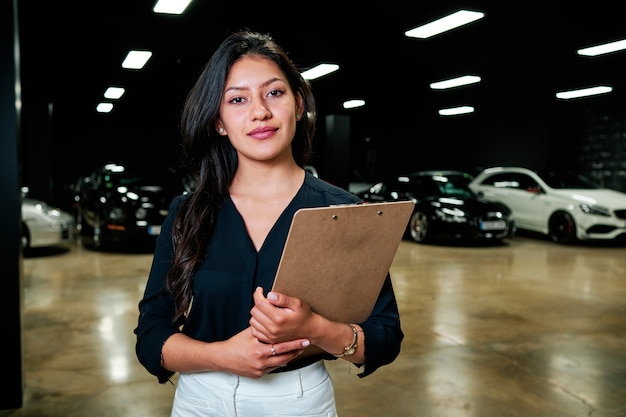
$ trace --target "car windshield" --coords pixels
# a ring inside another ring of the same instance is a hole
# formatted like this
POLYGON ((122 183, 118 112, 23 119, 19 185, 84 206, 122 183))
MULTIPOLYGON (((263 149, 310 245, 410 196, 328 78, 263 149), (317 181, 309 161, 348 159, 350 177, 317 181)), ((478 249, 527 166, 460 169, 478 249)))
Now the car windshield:
MULTIPOLYGON (((128 166, 124 169, 107 169, 102 173, 100 182, 104 188, 111 189, 122 187, 126 187, 137 190, 153 191, 157 192, 166 187, 172 187, 181 188, 177 181, 178 179, 176 175, 167 169, 163 169, 151 167, 147 168, 128 166)), ((119 167, 115 164, 114 168, 119 167)))
POLYGON ((551 187, 557 189, 598 189, 600 187, 582 175, 567 171, 565 172, 551 172, 539 173, 542 179, 551 187))
POLYGON ((473 193, 468 185, 470 179, 467 177, 459 175, 434 175, 430 176, 424 176, 418 179, 415 179, 416 188, 421 196, 427 195, 464 198, 469 198, 473 197, 473 193))
POLYGON ((112 173, 105 173, 104 180, 112 186, 133 186, 138 187, 145 186, 164 185, 171 181, 172 176, 164 173, 155 171, 155 172, 112 173))

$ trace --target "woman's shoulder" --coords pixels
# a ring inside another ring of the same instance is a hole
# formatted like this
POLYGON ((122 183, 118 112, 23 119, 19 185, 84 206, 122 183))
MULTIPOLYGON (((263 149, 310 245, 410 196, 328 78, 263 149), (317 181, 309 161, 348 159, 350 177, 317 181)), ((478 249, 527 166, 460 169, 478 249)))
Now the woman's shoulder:
POLYGON ((181 194, 174 197, 170 203, 171 207, 174 207, 178 209, 185 201, 186 200, 190 197, 191 193, 184 193, 186 194, 181 194))
POLYGON ((321 199, 320 203, 325 205, 357 203, 361 201, 359 197, 343 188, 321 179, 307 172, 305 176, 304 185, 308 196, 317 200, 321 199))
POLYGON ((185 201, 189 198, 190 194, 186 193, 187 194, 183 194, 175 196, 171 201, 169 207, 168 214, 170 214, 175 215, 180 209, 183 205, 185 201))

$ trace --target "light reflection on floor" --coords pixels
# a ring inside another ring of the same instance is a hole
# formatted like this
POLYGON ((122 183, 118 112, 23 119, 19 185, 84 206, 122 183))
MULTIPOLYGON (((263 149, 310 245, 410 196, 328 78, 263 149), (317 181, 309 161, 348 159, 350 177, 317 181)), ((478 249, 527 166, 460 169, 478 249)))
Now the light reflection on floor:
MULTIPOLYGON (((613 417, 626 415, 626 261, 624 247, 598 247, 591 245, 560 246, 544 240, 519 236, 499 247, 469 247, 445 245, 420 245, 403 240, 391 268, 406 337, 398 360, 366 378, 357 378, 358 370, 341 361, 327 363, 334 380, 340 416, 381 417, 451 417, 522 416, 569 417, 576 416, 613 417)), ((25 405, 21 409, 0 411, 0 416, 25 417, 144 416, 167 417, 175 388, 170 384, 160 385, 138 363, 134 354, 137 302, 142 294, 152 254, 97 253, 76 246, 67 251, 42 252, 24 259, 24 342, 26 386, 25 405)))

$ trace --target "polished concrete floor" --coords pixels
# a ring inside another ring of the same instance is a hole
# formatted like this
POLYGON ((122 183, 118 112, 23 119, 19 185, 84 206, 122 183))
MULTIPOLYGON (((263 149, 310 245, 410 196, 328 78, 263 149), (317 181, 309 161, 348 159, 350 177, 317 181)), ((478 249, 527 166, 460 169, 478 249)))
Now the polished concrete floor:
MULTIPOLYGON (((340 417, 469 417, 609 417, 626 416, 626 245, 558 245, 534 236, 518 236, 502 245, 474 247, 401 243, 391 271, 406 336, 399 358, 392 364, 363 379, 342 360, 327 364, 334 379, 340 417)), ((137 303, 142 294, 151 261, 151 254, 97 253, 75 246, 67 250, 40 251, 23 259, 24 302, 25 404, 21 409, 0 411, 0 416, 23 417, 111 417, 132 416, 168 417, 175 386, 161 385, 138 364, 134 352, 137 303)))

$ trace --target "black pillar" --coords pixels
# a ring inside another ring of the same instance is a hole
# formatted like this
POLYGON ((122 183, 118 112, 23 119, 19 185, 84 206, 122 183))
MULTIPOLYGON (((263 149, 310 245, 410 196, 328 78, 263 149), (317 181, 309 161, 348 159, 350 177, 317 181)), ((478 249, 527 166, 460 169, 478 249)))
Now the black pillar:
POLYGON ((325 176, 327 181, 347 190, 349 189, 351 169, 350 152, 350 120, 349 116, 341 115, 328 115, 326 118, 326 139, 325 164, 325 176))
POLYGON ((2 232, 0 236, 0 276, 3 297, 0 303, 0 329, 4 342, 2 374, 3 386, 0 398, 0 409, 22 408, 24 389, 22 331, 22 262, 21 239, 21 212, 18 155, 20 112, 19 45, 17 10, 17 0, 0 2, 0 163, 0 225, 2 232))

